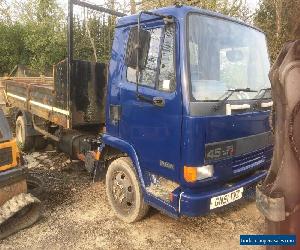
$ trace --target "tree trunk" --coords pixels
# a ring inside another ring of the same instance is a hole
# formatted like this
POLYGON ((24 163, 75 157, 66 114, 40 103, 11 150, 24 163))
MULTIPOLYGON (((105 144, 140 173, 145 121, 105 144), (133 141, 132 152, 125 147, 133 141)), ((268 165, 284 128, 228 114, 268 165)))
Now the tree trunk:
POLYGON ((282 14, 283 0, 274 0, 274 4, 276 16, 276 35, 277 39, 279 39, 281 35, 282 29, 282 14))
POLYGON ((130 6, 131 14, 135 14, 136 12, 136 4, 135 0, 130 0, 130 6))

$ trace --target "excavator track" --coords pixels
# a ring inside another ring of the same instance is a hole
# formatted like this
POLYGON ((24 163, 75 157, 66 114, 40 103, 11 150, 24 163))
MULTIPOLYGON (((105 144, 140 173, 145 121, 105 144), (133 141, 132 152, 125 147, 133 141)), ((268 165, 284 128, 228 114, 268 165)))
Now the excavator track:
POLYGON ((16 140, 12 138, 12 134, 10 130, 9 125, 4 113, 0 108, 0 159, 0 235, 0 240, 1 240, 17 232, 34 224, 41 216, 41 212, 40 210, 41 206, 40 201, 31 194, 30 191, 35 191, 31 188, 34 187, 38 190, 40 185, 37 179, 29 179, 27 168, 21 153, 17 146, 16 140))
POLYGON ((3 204, 0 208, 0 240, 1 240, 15 233, 32 225, 41 217, 40 207, 40 200, 30 194, 26 193, 22 193, 16 196, 15 196, 3 204))

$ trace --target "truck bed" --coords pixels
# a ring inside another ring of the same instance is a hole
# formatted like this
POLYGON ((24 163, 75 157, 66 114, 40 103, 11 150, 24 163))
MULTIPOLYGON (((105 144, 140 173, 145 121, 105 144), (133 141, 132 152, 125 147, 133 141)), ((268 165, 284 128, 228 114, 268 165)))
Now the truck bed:
POLYGON ((32 81, 28 79, 16 79, 12 78, 3 81, 5 91, 8 102, 12 107, 27 111, 35 115, 44 119, 52 122, 65 128, 69 127, 68 126, 68 120, 69 112, 66 110, 60 110, 55 107, 54 99, 54 84, 44 83, 36 81, 32 81))
POLYGON ((95 63, 84 61, 74 61, 73 66, 74 69, 70 84, 67 81, 66 60, 56 66, 55 72, 53 78, 10 78, 2 80, 3 89, 9 104, 13 107, 28 111, 30 113, 67 129, 88 125, 103 124, 105 121, 105 113, 106 78, 106 64, 95 63))

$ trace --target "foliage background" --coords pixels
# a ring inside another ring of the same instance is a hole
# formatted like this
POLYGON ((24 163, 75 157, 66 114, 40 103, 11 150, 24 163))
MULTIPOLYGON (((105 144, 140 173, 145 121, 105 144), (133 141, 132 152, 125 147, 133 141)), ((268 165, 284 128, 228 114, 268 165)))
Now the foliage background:
POLYGON ((291 40, 300 39, 300 0, 260 0, 259 7, 254 15, 253 20, 254 24, 265 32, 267 37, 269 47, 269 51, 272 62, 275 60, 278 53, 284 43, 291 40))
MULTIPOLYGON (((53 65, 66 58, 66 42, 67 16, 66 11, 58 4, 57 0, 0 0, 0 75, 8 74, 13 69, 15 65, 25 65, 41 74, 51 75, 53 65)), ((271 59, 274 60, 279 50, 284 42, 296 38, 300 30, 300 7, 300 0, 260 0, 259 5, 255 12, 251 11, 244 0, 202 0, 198 1, 188 0, 182 3, 216 11, 242 20, 248 23, 253 23, 264 31, 267 35, 271 59)), ((88 60, 107 61, 109 57, 110 48, 112 40, 115 20, 102 14, 84 11, 82 8, 75 11, 75 25, 74 29, 75 41, 75 57, 88 60)), ((147 10, 172 5, 181 1, 167 0, 146 0, 137 2, 133 0, 116 1, 114 0, 108 0, 103 4, 107 7, 127 13, 135 13, 141 10, 147 10)))

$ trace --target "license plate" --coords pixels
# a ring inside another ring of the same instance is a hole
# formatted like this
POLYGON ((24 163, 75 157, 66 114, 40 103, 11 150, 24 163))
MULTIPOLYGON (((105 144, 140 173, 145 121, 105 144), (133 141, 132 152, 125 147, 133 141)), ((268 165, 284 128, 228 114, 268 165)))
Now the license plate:
POLYGON ((211 198, 210 208, 211 210, 216 208, 221 207, 233 202, 242 198, 243 192, 243 187, 229 193, 219 196, 211 198))

